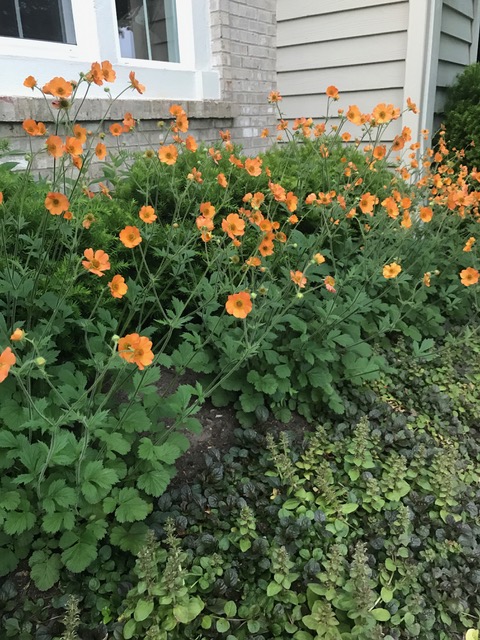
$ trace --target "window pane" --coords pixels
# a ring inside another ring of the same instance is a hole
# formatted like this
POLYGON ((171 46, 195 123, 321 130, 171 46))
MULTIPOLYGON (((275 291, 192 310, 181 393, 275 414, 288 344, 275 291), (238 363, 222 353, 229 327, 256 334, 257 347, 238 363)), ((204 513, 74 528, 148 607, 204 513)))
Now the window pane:
POLYGON ((36 40, 75 44, 76 42, 71 11, 71 0, 1 0, 0 19, 0 35, 5 36, 36 40))
POLYGON ((119 34, 120 48, 122 57, 151 60, 175 62, 179 62, 178 43, 175 6, 174 0, 116 0, 116 6, 119 34))

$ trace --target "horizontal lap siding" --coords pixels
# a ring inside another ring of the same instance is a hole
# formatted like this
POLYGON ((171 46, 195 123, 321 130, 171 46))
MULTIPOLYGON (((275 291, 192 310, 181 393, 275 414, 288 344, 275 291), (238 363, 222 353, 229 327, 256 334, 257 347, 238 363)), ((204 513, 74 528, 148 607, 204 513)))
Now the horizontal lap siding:
POLYGON ((474 0, 443 0, 442 15, 437 78, 437 87, 435 99, 435 112, 437 114, 436 123, 443 111, 446 95, 446 88, 452 84, 457 76, 470 63, 470 49, 473 39, 473 32, 474 0))
MULTIPOLYGON (((378 102, 392 103, 401 107, 404 99, 403 92, 408 19, 408 0, 282 0, 278 0, 277 9, 278 87, 283 97, 280 107, 288 119, 304 116, 319 118, 325 114, 326 106, 325 88, 332 84, 338 87, 341 95, 340 101, 333 106, 335 111, 339 106, 347 108, 351 104, 357 104, 362 111, 369 113, 378 102)), ((390 140, 397 133, 398 121, 389 133, 390 140)))

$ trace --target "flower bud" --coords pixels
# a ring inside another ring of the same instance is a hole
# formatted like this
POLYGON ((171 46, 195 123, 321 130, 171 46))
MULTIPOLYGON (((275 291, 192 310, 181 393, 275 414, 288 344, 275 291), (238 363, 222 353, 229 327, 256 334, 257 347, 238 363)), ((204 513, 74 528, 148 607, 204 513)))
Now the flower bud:
POLYGON ((120 340, 120 336, 116 334, 115 333, 112 337, 112 342, 114 342, 116 344, 120 340))
POLYGON ((296 296, 298 299, 302 299, 304 296, 304 294, 300 292, 297 292, 296 296))
POLYGON ((41 357, 37 357, 34 361, 37 366, 42 367, 46 364, 46 362, 45 358, 41 357))
POLYGON ((11 342, 12 341, 22 341, 26 335, 24 330, 18 328, 14 330, 14 331, 10 337, 11 342))

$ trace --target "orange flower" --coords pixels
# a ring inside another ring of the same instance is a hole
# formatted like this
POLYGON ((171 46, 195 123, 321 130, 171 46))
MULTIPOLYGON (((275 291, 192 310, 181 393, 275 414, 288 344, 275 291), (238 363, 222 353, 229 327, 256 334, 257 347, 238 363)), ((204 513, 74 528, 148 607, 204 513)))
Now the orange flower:
POLYGON ((130 83, 132 88, 136 89, 138 93, 143 94, 145 91, 145 86, 139 83, 135 76, 135 72, 131 71, 129 74, 130 83))
POLYGON ((185 112, 181 106, 182 105, 174 104, 169 109, 170 114, 176 118, 186 113, 185 112))
POLYGON ((37 83, 36 79, 32 76, 31 75, 24 79, 23 85, 25 86, 25 87, 33 89, 37 84, 37 83))
POLYGON ((331 276, 327 276, 324 280, 325 287, 326 287, 328 291, 332 293, 336 293, 336 289, 334 287, 335 283, 335 279, 331 276))
POLYGON ((463 249, 464 252, 470 252, 472 248, 473 245, 476 241, 475 237, 471 236, 467 241, 463 249))
POLYGON ((72 212, 71 211, 67 211, 63 214, 63 218, 67 220, 72 220, 74 217, 72 212))
POLYGON ((82 226, 86 229, 89 229, 92 223, 94 223, 96 220, 93 214, 94 213, 88 213, 85 217, 82 222, 82 226))
POLYGON ((48 154, 56 158, 62 157, 65 151, 64 144, 62 140, 59 136, 52 135, 47 138, 46 142, 45 142, 48 154))
POLYGON ((88 82, 93 82, 99 86, 103 85, 104 80, 102 70, 100 65, 97 61, 91 64, 91 71, 86 74, 86 78, 88 82))
POLYGON ((47 83, 43 88, 44 93, 52 95, 59 98, 66 98, 70 97, 73 91, 73 87, 71 83, 66 81, 63 77, 55 77, 47 83))
POLYGON ((4 381, 8 375, 11 366, 13 366, 16 362, 16 357, 9 346, 0 354, 0 383, 4 381))
POLYGON ((165 145, 159 148, 158 154, 160 161, 165 164, 170 165, 175 165, 178 155, 177 148, 173 145, 165 145))
POLYGON ((22 341, 26 335, 25 331, 19 328, 18 328, 14 330, 15 331, 11 334, 10 339, 12 341, 22 341))
POLYGON ((245 170, 253 177, 259 176, 261 174, 261 170, 262 160, 258 158, 247 158, 245 161, 245 170))
POLYGON ((465 286, 469 286, 473 285, 477 283, 479 279, 479 271, 471 267, 465 269, 460 272, 461 283, 465 286))
POLYGON ((375 124, 385 124, 390 122, 395 116, 395 110, 392 104, 379 103, 373 110, 372 115, 375 124))
POLYGON ((330 99, 334 100, 338 100, 339 98, 339 93, 337 87, 336 87, 332 85, 326 88, 326 94, 330 99))
POLYGON ((3 192, 0 192, 0 204, 2 204, 4 199, 3 192))
POLYGON ((378 202, 378 198, 368 192, 363 194, 360 200, 359 205, 360 209, 364 214, 368 214, 373 217, 373 211, 374 207, 378 202))
POLYGON ((189 127, 189 124, 188 119, 185 113, 184 113, 176 117, 176 119, 175 124, 173 128, 174 131, 187 132, 189 127))
POLYGON ((113 70, 112 65, 108 60, 102 61, 101 68, 101 69, 103 77, 106 82, 112 83, 115 81, 116 77, 116 72, 113 70))
POLYGON ((423 278, 423 283, 426 287, 430 287, 431 281, 431 273, 429 272, 425 272, 423 278))
POLYGON ((201 203, 199 207, 200 211, 201 214, 205 217, 209 218, 213 218, 215 216, 216 210, 215 212, 215 208, 209 201, 207 202, 201 203))
POLYGON ((115 275, 112 280, 108 283, 111 293, 114 298, 121 298, 127 293, 128 287, 125 282, 124 278, 120 275, 115 275))
POLYGON ((299 288, 304 288, 307 282, 307 279, 301 271, 292 271, 291 269, 290 273, 290 277, 293 283, 297 285, 298 285, 299 288))
POLYGON ((225 306, 227 313, 237 318, 244 318, 251 312, 252 308, 252 304, 251 297, 249 293, 245 291, 229 295, 225 306))
POLYGON ((288 218, 288 222, 291 224, 296 224, 298 221, 299 220, 297 215, 293 214, 288 218))
POLYGON ((82 261, 82 266, 88 271, 100 277, 104 275, 103 271, 109 270, 110 268, 109 256, 102 250, 97 250, 94 252, 92 248, 89 248, 84 251, 84 256, 87 260, 82 261))
POLYGON ((122 121, 124 126, 129 130, 130 130, 135 127, 135 120, 132 115, 131 113, 127 112, 124 116, 123 121, 122 121))
POLYGON ((35 120, 31 119, 27 119, 23 121, 22 126, 23 128, 29 135, 34 136, 40 135, 39 130, 38 124, 35 120))
POLYGON ((420 217, 423 222, 427 223, 431 221, 433 217, 433 212, 431 208, 429 207, 421 207, 420 210, 420 217))
POLYGON ((238 214, 232 213, 227 216, 222 222, 222 229, 232 240, 235 239, 235 236, 240 236, 244 235, 245 223, 238 214))
POLYGON ((112 135, 116 137, 120 136, 124 131, 123 127, 122 125, 118 123, 113 123, 115 124, 110 125, 109 130, 112 135))
POLYGON ((383 267, 383 274, 384 278, 388 279, 392 279, 397 277, 402 270, 401 266, 395 262, 388 264, 383 267))
POLYGON ((385 199, 384 199, 381 204, 386 210, 388 216, 394 219, 399 215, 399 210, 398 206, 393 197, 389 197, 385 199))
POLYGON ((268 128, 264 128, 261 132, 260 137, 263 138, 267 138, 270 134, 270 132, 268 128))
POLYGON ((292 193, 294 192, 288 192, 285 197, 285 204, 288 210, 292 213, 297 210, 298 198, 292 193))
POLYGON ((152 351, 151 352, 152 343, 147 337, 143 337, 136 333, 133 334, 129 334, 118 340, 118 352, 119 356, 128 362, 136 364, 140 370, 141 370, 153 363, 154 355, 152 351))
POLYGON ((380 160, 384 158, 386 154, 386 146, 384 145, 379 145, 381 146, 376 146, 373 150, 373 156, 375 159, 380 160))
POLYGON ((320 253, 316 253, 315 255, 314 253, 313 259, 316 264, 319 265, 325 262, 325 257, 320 253))
POLYGON ((261 260, 257 256, 253 256, 251 257, 245 261, 245 263, 247 266, 256 267, 261 265, 261 260))
POLYGON ((217 181, 220 186, 224 188, 228 187, 228 183, 224 174, 223 173, 219 173, 217 176, 217 181))
POLYGON ((351 122, 356 125, 358 125, 362 124, 362 119, 363 121, 362 115, 359 109, 356 105, 351 105, 348 110, 346 114, 346 118, 351 122))
POLYGON ((124 246, 128 248, 133 248, 142 242, 142 238, 139 229, 135 226, 127 226, 120 232, 119 237, 124 246))
POLYGON ((207 231, 211 231, 215 228, 214 227, 213 219, 202 215, 196 218, 196 225, 199 230, 203 232, 207 231))
POLYGON ((407 108, 415 114, 418 114, 419 112, 418 108, 417 108, 416 104, 411 101, 410 97, 408 97, 407 100, 407 108))
POLYGON ((185 142, 186 149, 192 152, 196 151, 198 147, 195 137, 191 135, 190 135, 186 137, 185 142))
POLYGON ((259 253, 263 256, 268 256, 273 254, 274 252, 274 248, 273 241, 267 238, 264 238, 260 244, 258 248, 259 253))
POLYGON ((69 209, 69 202, 65 195, 57 192, 49 192, 46 197, 45 202, 45 207, 49 210, 52 215, 60 215, 69 209))
POLYGON ((196 169, 196 167, 193 167, 191 172, 187 175, 187 179, 190 180, 195 181, 200 184, 203 183, 202 174, 201 172, 196 169))
POLYGON ((101 160, 102 160, 106 157, 107 153, 107 149, 104 143, 99 142, 96 146, 95 151, 95 155, 101 160))
POLYGON ((268 97, 268 102, 274 104, 272 103, 277 103, 282 100, 282 97, 278 91, 271 91, 268 97))
POLYGON ((280 242, 282 243, 286 243, 287 239, 287 237, 285 233, 280 231, 278 232, 277 232, 275 236, 275 240, 280 242))
POLYGON ((73 157, 81 155, 83 151, 82 143, 75 137, 67 137, 65 144, 65 151, 73 157))
POLYGON ((83 145, 86 141, 87 137, 87 129, 83 127, 79 124, 75 124, 73 128, 73 134, 76 139, 83 145))
POLYGON ((140 211, 139 212, 139 216, 142 221, 148 224, 150 224, 154 222, 157 218, 154 208, 151 206, 146 205, 146 206, 141 207, 140 211))

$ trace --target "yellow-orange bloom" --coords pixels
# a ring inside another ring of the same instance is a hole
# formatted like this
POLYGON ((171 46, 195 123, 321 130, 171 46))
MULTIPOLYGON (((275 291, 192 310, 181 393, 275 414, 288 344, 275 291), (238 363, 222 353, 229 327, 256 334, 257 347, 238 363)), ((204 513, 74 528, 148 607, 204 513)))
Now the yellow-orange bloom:
POLYGON ((420 210, 420 217, 423 222, 427 223, 431 221, 433 217, 433 212, 431 208, 429 207, 421 207, 420 210))
POLYGON ((108 283, 111 293, 114 298, 121 298, 128 292, 128 287, 125 282, 124 278, 120 275, 115 275, 112 280, 108 283))
POLYGON ((221 187, 226 188, 228 185, 228 183, 224 174, 223 173, 219 173, 217 176, 217 182, 221 187))
POLYGON ((45 142, 48 154, 56 158, 62 157, 65 151, 65 147, 63 142, 60 136, 52 135, 47 138, 46 142, 45 142))
POLYGON ((186 137, 185 142, 186 149, 192 152, 196 151, 198 147, 195 137, 191 135, 190 135, 186 137))
POLYGON ((325 262, 325 257, 320 253, 316 253, 315 255, 314 253, 313 259, 316 264, 319 265, 325 262))
POLYGON ((16 362, 16 357, 9 346, 0 354, 0 383, 4 381, 8 375, 10 369, 16 362))
POLYGON ((99 142, 96 146, 95 151, 95 155, 101 160, 102 160, 106 157, 107 153, 107 149, 104 143, 99 142))
POLYGON ((25 86, 25 87, 33 89, 37 84, 37 83, 36 79, 32 76, 31 75, 24 79, 23 85, 25 86))
POLYGON ((73 157, 81 155, 83 151, 82 143, 75 137, 67 137, 65 144, 65 151, 73 157))
POLYGON ((14 330, 14 331, 10 336, 10 340, 13 341, 22 341, 26 335, 25 331, 19 328, 18 328, 14 330))
POLYGON ((467 241, 463 249, 464 252, 470 252, 472 248, 473 245, 476 241, 475 237, 471 236, 467 241))
POLYGON ((103 271, 109 270, 110 268, 109 256, 102 250, 97 250, 94 252, 93 248, 89 248, 84 251, 84 257, 87 259, 82 262, 83 267, 88 271, 100 277, 104 275, 103 271))
POLYGON ((145 205, 147 206, 142 206, 142 207, 139 212, 139 216, 142 221, 148 224, 150 224, 154 222, 157 218, 157 216, 153 207, 151 206, 145 205))
POLYGON ((165 145, 160 148, 158 152, 158 156, 161 162, 168 165, 173 165, 176 163, 178 155, 178 149, 173 145, 165 145))
POLYGON ((73 91, 73 87, 71 83, 66 81, 63 77, 55 77, 47 83, 43 88, 44 93, 52 95, 59 98, 66 98, 70 97, 73 91))
POLYGON ((346 118, 351 122, 356 125, 359 125, 363 123, 363 120, 362 115, 359 109, 356 105, 350 105, 348 110, 346 114, 346 118))
POLYGON ((83 127, 79 124, 75 124, 73 128, 73 134, 76 139, 83 145, 86 141, 87 137, 87 129, 83 127))
POLYGON ((225 306, 227 313, 237 318, 244 318, 251 312, 252 308, 252 302, 251 297, 249 293, 245 291, 229 295, 225 306))
POLYGON ((332 85, 326 88, 326 94, 330 99, 337 100, 339 99, 339 93, 337 87, 336 87, 332 85))
POLYGON ((103 77, 106 82, 112 83, 115 81, 116 77, 116 72, 113 70, 112 65, 108 60, 102 61, 101 68, 101 69, 103 77))
POLYGON ((374 207, 378 202, 378 198, 368 192, 363 194, 360 200, 359 205, 360 208, 363 213, 372 216, 374 207))
POLYGON ((224 232, 228 234, 231 239, 235 239, 236 236, 240 236, 244 235, 245 231, 245 221, 241 219, 238 214, 232 213, 227 216, 222 222, 222 228, 224 232))
POLYGON ((117 137, 124 133, 124 129, 122 125, 119 123, 113 123, 109 128, 110 133, 114 136, 117 137))
POLYGON ((261 259, 256 256, 253 256, 249 258, 245 261, 245 264, 248 266, 254 267, 257 267, 261 265, 261 259))
POLYGON ((295 271, 291 270, 290 273, 290 277, 293 283, 297 285, 300 288, 304 288, 307 282, 307 279, 301 271, 295 271))
POLYGON ((136 89, 138 93, 143 94, 145 91, 145 86, 138 81, 135 76, 135 72, 132 70, 129 74, 129 78, 131 83, 132 88, 136 89))
POLYGON ((471 267, 468 267, 460 272, 461 283, 465 286, 469 286, 473 285, 477 283, 479 279, 479 271, 471 267))
POLYGON ((199 208, 202 215, 203 216, 208 218, 212 218, 215 216, 216 210, 215 212, 215 208, 209 201, 200 204, 199 208))
POLYGON ((271 91, 268 97, 268 102, 271 103, 277 103, 282 100, 282 96, 280 95, 279 91, 271 91))
POLYGON ((423 283, 426 287, 430 287, 431 281, 431 273, 429 272, 425 272, 423 278, 423 283))
POLYGON ((68 210, 70 205, 67 197, 63 194, 56 192, 49 192, 46 197, 45 202, 45 207, 49 210, 52 215, 60 215, 64 212, 68 210))
POLYGON ((401 266, 395 262, 388 264, 383 267, 383 274, 384 278, 388 279, 392 279, 397 277, 402 270, 401 266))
POLYGON ((37 136, 45 134, 45 125, 42 123, 38 123, 32 119, 25 119, 22 124, 23 129, 31 136, 37 136))
POLYGON ((245 170, 253 177, 259 176, 261 174, 261 170, 262 160, 259 158, 247 158, 245 162, 245 170))
POLYGON ((151 349, 153 343, 147 338, 136 333, 132 333, 125 336, 118 341, 118 352, 119 356, 128 362, 136 364, 140 370, 141 370, 153 363, 154 355, 151 349))
POLYGON ((133 248, 142 242, 142 238, 139 229, 135 226, 127 226, 120 232, 119 237, 124 246, 128 248, 133 248))
POLYGON ((334 288, 335 284, 335 279, 331 276, 326 276, 324 280, 324 283, 327 290, 332 293, 336 293, 336 289, 334 288))

